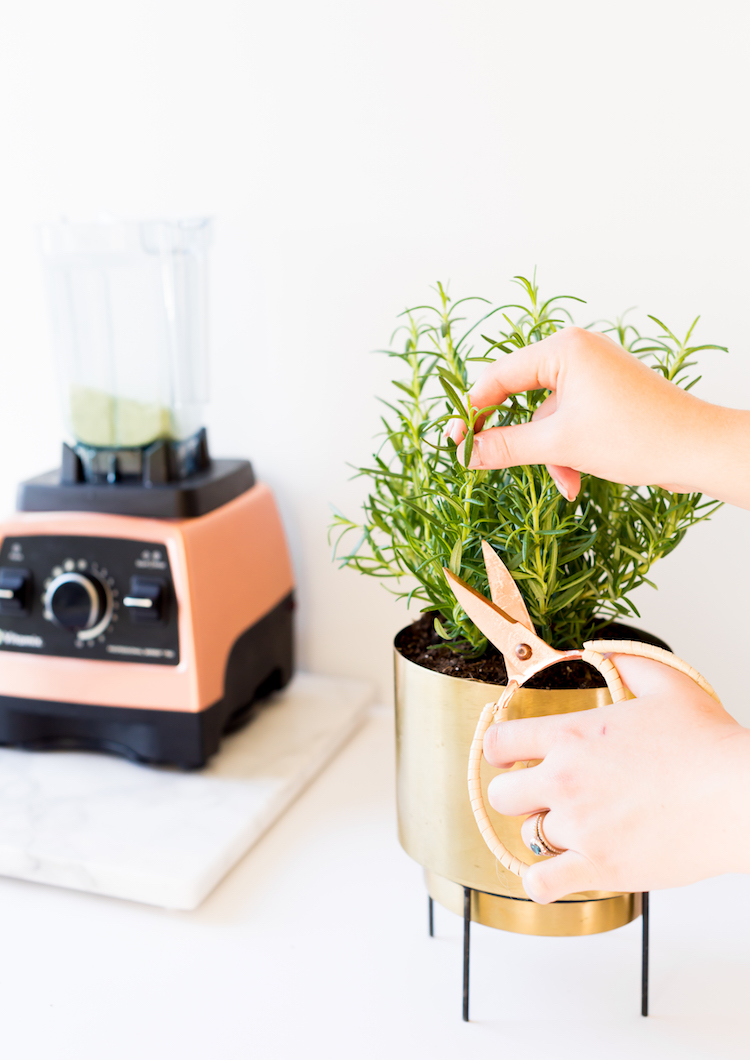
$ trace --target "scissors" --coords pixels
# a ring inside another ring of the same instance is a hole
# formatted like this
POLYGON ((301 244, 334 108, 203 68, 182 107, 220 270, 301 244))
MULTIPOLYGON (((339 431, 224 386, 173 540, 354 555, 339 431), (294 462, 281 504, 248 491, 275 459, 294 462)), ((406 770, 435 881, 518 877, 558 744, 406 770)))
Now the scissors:
MULTIPOLYGON (((483 540, 482 547, 491 595, 490 601, 445 567, 444 574, 456 598, 468 616, 504 657, 508 680, 507 685, 497 701, 486 704, 480 716, 470 749, 468 776, 469 795, 473 812, 483 838, 491 852, 506 869, 522 877, 530 865, 511 853, 498 837, 485 808, 480 779, 484 736, 491 724, 507 720, 509 704, 514 694, 534 675, 556 663, 568 660, 581 660, 594 666, 604 679, 614 704, 630 697, 613 662, 603 654, 611 652, 646 657, 665 664, 687 675, 718 702, 719 698, 708 682, 692 667, 669 651, 642 642, 603 640, 586 641, 580 650, 559 651, 553 648, 537 635, 523 599, 509 570, 487 542, 483 540)), ((547 845, 547 853, 564 853, 547 845)))

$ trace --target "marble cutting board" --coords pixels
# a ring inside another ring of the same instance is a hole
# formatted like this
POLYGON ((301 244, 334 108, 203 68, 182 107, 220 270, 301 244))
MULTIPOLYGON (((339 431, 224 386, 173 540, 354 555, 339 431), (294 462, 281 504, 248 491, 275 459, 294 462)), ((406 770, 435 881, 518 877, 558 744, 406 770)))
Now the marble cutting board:
POLYGON ((369 686, 349 680, 300 673, 241 731, 225 739, 219 752, 204 770, 189 773, 140 765, 109 756, 74 752, 35 753, 0 748, 0 874, 187 911, 198 905, 352 735, 364 718, 372 698, 369 686))

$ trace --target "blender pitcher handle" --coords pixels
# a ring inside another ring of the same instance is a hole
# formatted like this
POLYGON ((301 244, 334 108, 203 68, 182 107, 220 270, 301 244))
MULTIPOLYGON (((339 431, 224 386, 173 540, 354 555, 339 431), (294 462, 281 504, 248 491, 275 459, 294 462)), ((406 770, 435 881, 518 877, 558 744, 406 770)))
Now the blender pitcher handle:
MULTIPOLYGON (((509 871, 522 878, 531 863, 524 861, 511 853, 498 837, 485 807, 480 776, 484 736, 492 723, 505 720, 502 716, 521 684, 515 680, 511 680, 498 700, 485 705, 480 716, 470 748, 468 771, 468 785, 471 807, 482 837, 493 856, 509 871)), ((624 701, 629 695, 613 662, 600 653, 609 652, 646 657, 665 664, 691 678, 704 691, 718 702, 719 698, 709 683, 691 666, 668 651, 649 644, 629 641, 591 641, 585 643, 581 659, 596 668, 604 678, 613 703, 624 701)))

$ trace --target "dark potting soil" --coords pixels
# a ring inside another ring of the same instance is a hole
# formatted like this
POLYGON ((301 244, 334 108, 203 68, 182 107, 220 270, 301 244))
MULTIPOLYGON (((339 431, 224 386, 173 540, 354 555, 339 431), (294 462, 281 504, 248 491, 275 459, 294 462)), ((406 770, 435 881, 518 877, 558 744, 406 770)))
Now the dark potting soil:
MULTIPOLYGON (((428 613, 398 633, 395 639, 395 647, 406 658, 420 666, 455 677, 502 685, 507 684, 507 675, 502 654, 490 643, 482 657, 467 658, 453 651, 434 631, 435 613, 428 613)), ((579 689, 605 687, 605 682, 596 669, 579 660, 560 663, 540 672, 528 681, 523 687, 541 689, 579 689)), ((629 640, 642 641, 670 650, 665 643, 653 635, 621 623, 611 623, 597 632, 596 639, 629 640)))

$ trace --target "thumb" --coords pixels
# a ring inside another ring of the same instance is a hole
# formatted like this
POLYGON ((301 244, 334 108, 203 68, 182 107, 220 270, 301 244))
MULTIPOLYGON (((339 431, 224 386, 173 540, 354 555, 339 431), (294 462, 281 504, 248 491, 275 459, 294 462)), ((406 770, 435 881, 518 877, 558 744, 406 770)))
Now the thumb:
MULTIPOLYGON (((520 465, 546 463, 550 475, 562 496, 569 501, 574 500, 580 489, 580 473, 566 466, 551 462, 550 457, 556 448, 553 431, 545 422, 546 417, 515 426, 492 428, 475 434, 471 457, 468 465, 470 469, 495 469, 520 465)), ((464 453, 460 443, 456 454, 460 462, 464 464, 464 453)), ((453 433, 454 441, 461 442, 453 433)))
POLYGON ((554 439, 554 429, 550 429, 551 418, 511 426, 490 428, 475 435, 471 457, 468 465, 469 469, 496 469, 528 464, 539 464, 556 463, 558 456, 554 439))
POLYGON ((571 849, 562 854, 532 865, 523 876, 523 886, 530 899, 539 904, 546 904, 559 900, 567 895, 585 890, 597 890, 597 884, 593 876, 593 866, 582 856, 571 849))
POLYGON ((681 688, 687 691, 694 691, 695 685, 690 677, 673 669, 665 664, 644 657, 619 654, 615 651, 609 656, 614 664, 627 688, 638 698, 646 695, 664 693, 673 693, 681 688))

